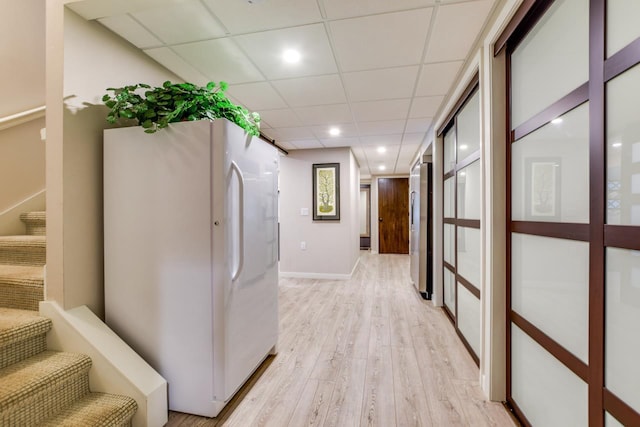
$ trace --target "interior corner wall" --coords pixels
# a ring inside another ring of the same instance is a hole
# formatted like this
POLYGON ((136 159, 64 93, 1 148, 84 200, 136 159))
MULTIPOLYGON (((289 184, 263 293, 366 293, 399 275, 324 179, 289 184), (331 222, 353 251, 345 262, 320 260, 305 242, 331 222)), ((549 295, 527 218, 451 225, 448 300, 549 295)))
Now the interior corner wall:
MULTIPOLYGON (((43 106, 45 102, 45 3, 41 0, 22 0, 17 2, 4 2, 2 6, 3 12, 0 18, 0 56, 5 66, 0 67, 0 91, 2 98, 0 105, 0 119, 43 106)), ((38 118, 0 131, 0 214, 6 211, 44 189, 45 185, 45 146, 40 137, 40 129, 44 127, 44 118, 38 118)))
POLYGON ((360 253, 360 205, 360 167, 353 152, 350 149, 349 153, 351 166, 350 167, 350 189, 352 189, 350 200, 351 206, 350 213, 351 211, 351 216, 350 220, 356 231, 349 236, 352 238, 351 247, 353 248, 357 248, 357 252, 353 252, 351 256, 355 256, 355 262, 358 262, 360 253))
POLYGON ((345 279, 350 276, 359 258, 359 169, 350 148, 295 150, 280 159, 279 191, 280 195, 280 271, 282 276, 345 279), (312 165, 318 163, 340 163, 340 221, 313 221, 312 190, 312 165), (308 209, 308 215, 301 215, 301 209, 308 209), (301 249, 301 242, 305 242, 306 249, 301 249))
POLYGON ((0 91, 2 98, 0 105, 0 117, 5 117, 45 105, 45 2, 41 0, 21 0, 19 1, 6 1, 2 3, 2 15, 0 19, 0 56, 4 65, 0 69, 0 91))
POLYGON ((45 128, 45 119, 41 117, 0 131, 0 184, 0 215, 5 211, 29 198, 45 188, 45 144, 40 137, 40 129, 45 128))
POLYGON ((107 128, 106 117, 107 109, 100 103, 106 88, 141 82, 158 85, 167 80, 180 81, 180 79, 130 44, 95 22, 89 22, 64 7, 65 0, 57 0, 48 5, 47 30, 47 126, 48 130, 47 153, 47 201, 48 215, 52 220, 48 227, 47 298, 57 300, 66 310, 84 304, 100 317, 104 317, 103 274, 103 226, 102 151, 103 129, 107 128))

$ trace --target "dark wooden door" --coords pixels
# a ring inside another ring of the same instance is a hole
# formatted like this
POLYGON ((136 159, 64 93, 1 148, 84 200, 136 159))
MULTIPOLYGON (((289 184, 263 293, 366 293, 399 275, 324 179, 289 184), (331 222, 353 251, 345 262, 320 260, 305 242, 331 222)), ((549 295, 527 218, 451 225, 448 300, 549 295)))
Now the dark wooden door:
POLYGON ((408 178, 382 178, 378 180, 378 192, 379 248, 379 253, 386 253, 409 254, 409 182, 408 178))

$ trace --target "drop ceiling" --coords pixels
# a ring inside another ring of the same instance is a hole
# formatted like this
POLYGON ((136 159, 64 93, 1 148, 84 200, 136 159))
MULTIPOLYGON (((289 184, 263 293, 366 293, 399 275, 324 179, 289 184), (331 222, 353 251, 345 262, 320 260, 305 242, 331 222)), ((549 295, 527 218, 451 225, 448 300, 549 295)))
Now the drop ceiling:
POLYGON ((87 20, 96 20, 134 45, 185 80, 202 85, 209 81, 225 81, 229 83, 228 95, 237 103, 261 114, 263 133, 287 150, 342 147, 351 147, 360 165, 362 178, 383 174, 407 174, 425 136, 485 23, 496 0, 254 0, 253 5, 245 0, 86 0, 69 4, 70 8, 87 20), (281 59, 285 49, 297 49, 303 57, 297 64, 288 64, 281 59), (328 134, 332 126, 342 130, 338 137, 328 134), (387 147, 383 154, 376 149, 380 146, 387 147))

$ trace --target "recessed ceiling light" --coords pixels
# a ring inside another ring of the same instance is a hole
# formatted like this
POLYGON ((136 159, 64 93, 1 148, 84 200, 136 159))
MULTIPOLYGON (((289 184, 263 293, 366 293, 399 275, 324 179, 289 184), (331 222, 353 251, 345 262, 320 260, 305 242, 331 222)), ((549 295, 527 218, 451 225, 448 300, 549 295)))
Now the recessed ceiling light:
POLYGON ((294 49, 288 49, 283 52, 283 53, 282 57, 285 62, 290 63, 296 63, 300 61, 301 60, 301 56, 300 52, 294 49))
POLYGON ((340 135, 341 132, 339 128, 333 127, 329 129, 329 134, 332 136, 336 136, 340 135))
POLYGON ((466 172, 462 171, 464 172, 460 172, 461 177, 462 176, 466 176, 466 172))
POLYGON ((386 147, 378 147, 377 150, 378 153, 385 153, 386 151, 386 147))
POLYGON ((385 170, 386 170, 386 166, 385 165, 382 165, 378 166, 378 169, 382 171, 385 170))
POLYGON ((563 122, 563 119, 560 117, 554 119, 550 122, 553 124, 559 124, 563 122))
POLYGON ((620 142, 615 142, 617 143, 613 143, 612 146, 613 147, 617 148, 622 146, 622 143, 620 142))
POLYGON ((467 145, 463 144, 459 146, 460 150, 465 150, 469 147, 467 145))

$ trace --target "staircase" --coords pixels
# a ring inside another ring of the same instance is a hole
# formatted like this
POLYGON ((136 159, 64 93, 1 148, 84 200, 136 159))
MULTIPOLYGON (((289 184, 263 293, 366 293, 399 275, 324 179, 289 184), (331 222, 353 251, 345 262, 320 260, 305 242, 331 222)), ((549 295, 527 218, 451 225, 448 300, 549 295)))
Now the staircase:
POLYGON ((93 427, 130 426, 132 418, 137 409, 135 401, 130 397, 90 392, 88 374, 91 367, 91 358, 81 354, 51 351, 46 349, 46 335, 52 326, 51 320, 38 315, 38 303, 44 299, 43 267, 45 263, 46 243, 45 212, 33 212, 20 215, 26 226, 27 236, 0 236, 0 426, 71 426, 93 427))

